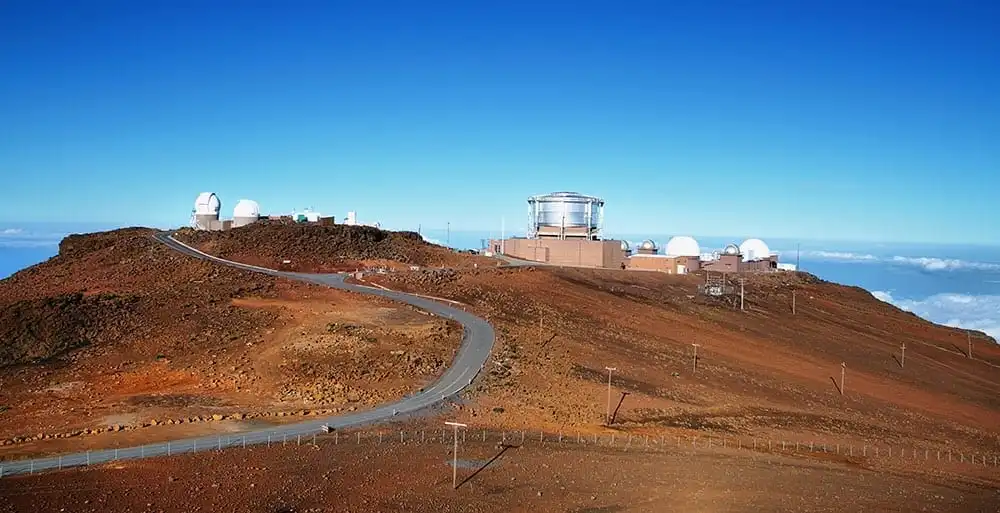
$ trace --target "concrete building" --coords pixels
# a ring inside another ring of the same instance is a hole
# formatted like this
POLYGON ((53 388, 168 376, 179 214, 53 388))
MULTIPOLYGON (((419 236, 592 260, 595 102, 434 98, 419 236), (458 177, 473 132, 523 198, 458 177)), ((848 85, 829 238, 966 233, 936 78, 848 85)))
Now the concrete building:
POLYGON ((488 249, 495 254, 503 254, 515 258, 555 265, 621 269, 625 262, 625 254, 621 241, 613 240, 596 241, 584 239, 565 239, 543 238, 532 239, 522 238, 512 238, 503 240, 490 240, 488 249))

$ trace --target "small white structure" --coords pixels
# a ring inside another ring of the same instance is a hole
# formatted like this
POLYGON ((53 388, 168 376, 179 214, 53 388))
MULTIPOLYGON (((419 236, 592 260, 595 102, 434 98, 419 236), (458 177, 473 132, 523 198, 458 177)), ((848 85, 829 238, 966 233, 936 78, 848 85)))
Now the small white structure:
POLYGON ((349 211, 346 218, 345 219, 344 224, 354 226, 352 225, 357 225, 357 220, 356 211, 349 211))
POLYGON ((247 199, 242 199, 237 202, 233 212, 233 227, 239 227, 248 225, 258 221, 260 217, 260 205, 255 201, 247 199))
POLYGON ((668 241, 664 249, 664 254, 670 256, 699 257, 701 253, 699 244, 693 237, 687 236, 675 236, 668 241))
POLYGON ((194 228, 201 230, 207 230, 218 229, 219 223, 219 214, 221 207, 221 201, 215 193, 211 192, 202 192, 196 199, 192 216, 191 223, 194 228))
POLYGON ((770 250, 766 243, 759 239, 755 238, 745 240, 742 244, 739 245, 739 251, 745 261, 752 261, 766 259, 771 256, 770 250))
POLYGON ((779 262, 778 264, 777 262, 777 269, 780 271, 795 271, 798 269, 797 268, 796 264, 788 263, 783 263, 779 262))

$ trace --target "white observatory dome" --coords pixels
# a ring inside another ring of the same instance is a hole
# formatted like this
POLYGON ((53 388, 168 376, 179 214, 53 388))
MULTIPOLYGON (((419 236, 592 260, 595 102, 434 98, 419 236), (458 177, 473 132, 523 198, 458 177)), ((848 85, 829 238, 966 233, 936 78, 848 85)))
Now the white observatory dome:
POLYGON ((689 236, 674 236, 667 243, 664 253, 669 256, 677 256, 696 257, 700 256, 700 247, 697 241, 693 238, 689 236))
POLYGON ((723 251, 724 254, 729 255, 740 255, 740 247, 735 244, 729 243, 731 244, 726 245, 723 251))
POLYGON ((751 238, 744 241, 739 247, 740 252, 744 257, 744 259, 750 261, 764 259, 768 258, 771 254, 769 248, 766 243, 759 239, 755 238, 751 238))
POLYGON ((234 207, 233 218, 258 218, 260 215, 260 206, 256 201, 245 199, 240 199, 234 207))
POLYGON ((621 249, 624 251, 630 251, 631 247, 627 240, 622 240, 621 243, 621 249))
POLYGON ((195 204, 195 215, 213 215, 217 216, 221 207, 221 202, 216 194, 211 192, 202 192, 197 198, 195 204))
POLYGON ((658 248, 657 247, 654 241, 648 239, 643 241, 640 245, 640 249, 646 250, 650 250, 654 251, 658 248))

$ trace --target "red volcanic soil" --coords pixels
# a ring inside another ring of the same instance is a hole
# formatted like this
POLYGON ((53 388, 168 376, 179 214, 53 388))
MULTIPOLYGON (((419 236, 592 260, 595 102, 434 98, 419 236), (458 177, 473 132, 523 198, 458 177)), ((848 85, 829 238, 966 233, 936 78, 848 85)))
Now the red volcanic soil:
POLYGON ((892 441, 930 448, 949 448, 989 454, 1000 454, 1000 346, 980 339, 971 360, 964 355, 965 331, 935 325, 880 301, 862 289, 823 282, 807 274, 778 273, 747 276, 744 312, 739 310, 738 300, 710 298, 697 292, 703 277, 632 271, 540 268, 408 272, 374 276, 369 279, 389 288, 429 294, 463 302, 495 324, 499 341, 475 401, 463 412, 469 420, 513 427, 596 429, 606 416, 608 367, 612 367, 613 408, 623 392, 628 392, 614 420, 621 428, 636 432, 661 433, 698 431, 784 437, 789 440, 840 442, 892 441), (839 392, 842 363, 846 364, 844 395, 839 392), (699 344, 697 372, 693 368, 693 343, 699 344), (905 367, 898 362, 902 343, 906 345, 905 367), (796 314, 791 311, 793 290, 796 297, 796 314))
POLYGON ((337 444, 322 438, 317 446, 295 442, 138 461, 0 480, 0 511, 149 512, 188 511, 293 512, 508 512, 569 511, 573 512, 754 511, 862 512, 881 511, 989 512, 1000 503, 996 475, 968 479, 946 468, 929 475, 904 462, 889 469, 874 470, 861 458, 800 458, 734 449, 628 449, 527 441, 501 453, 494 439, 483 444, 473 436, 459 445, 458 490, 452 489, 451 434, 446 432, 444 439, 400 443, 389 436, 379 445, 370 432, 360 445, 347 435, 337 444), (481 472, 473 473, 494 458, 481 472))
POLYGON ((6 457, 141 442, 200 433, 245 429, 263 422, 279 421, 278 414, 330 413, 365 408, 412 392, 442 372, 462 337, 458 326, 393 302, 233 269, 182 255, 151 238, 152 230, 137 228, 65 238, 56 257, 0 281, 0 454, 6 457))
POLYGON ((177 233, 176 238, 210 254, 235 261, 277 269, 301 272, 336 272, 370 268, 407 269, 411 266, 455 268, 497 266, 497 260, 451 249, 425 242, 416 232, 393 232, 367 226, 343 225, 293 224, 275 221, 261 221, 246 226, 224 231, 201 231, 186 229, 177 233))

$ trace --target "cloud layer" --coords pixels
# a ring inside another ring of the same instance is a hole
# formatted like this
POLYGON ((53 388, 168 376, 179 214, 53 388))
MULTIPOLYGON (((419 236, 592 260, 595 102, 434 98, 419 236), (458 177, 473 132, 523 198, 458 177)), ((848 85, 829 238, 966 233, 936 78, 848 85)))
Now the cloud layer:
MULTIPOLYGON (((965 260, 933 257, 919 257, 897 256, 886 257, 878 256, 868 253, 814 250, 801 252, 801 257, 846 262, 869 263, 880 263, 918 267, 927 271, 953 271, 962 270, 985 271, 1000 271, 1000 263, 969 261, 965 260)), ((795 254, 794 250, 783 252, 784 255, 795 254)))
POLYGON ((950 293, 936 294, 920 300, 894 298, 890 292, 873 290, 872 295, 880 300, 894 305, 936 323, 954 327, 983 331, 1000 342, 1000 295, 970 295, 950 293))
POLYGON ((56 246, 66 234, 60 233, 37 232, 15 227, 8 227, 6 228, 0 228, 0 248, 32 248, 56 246))

